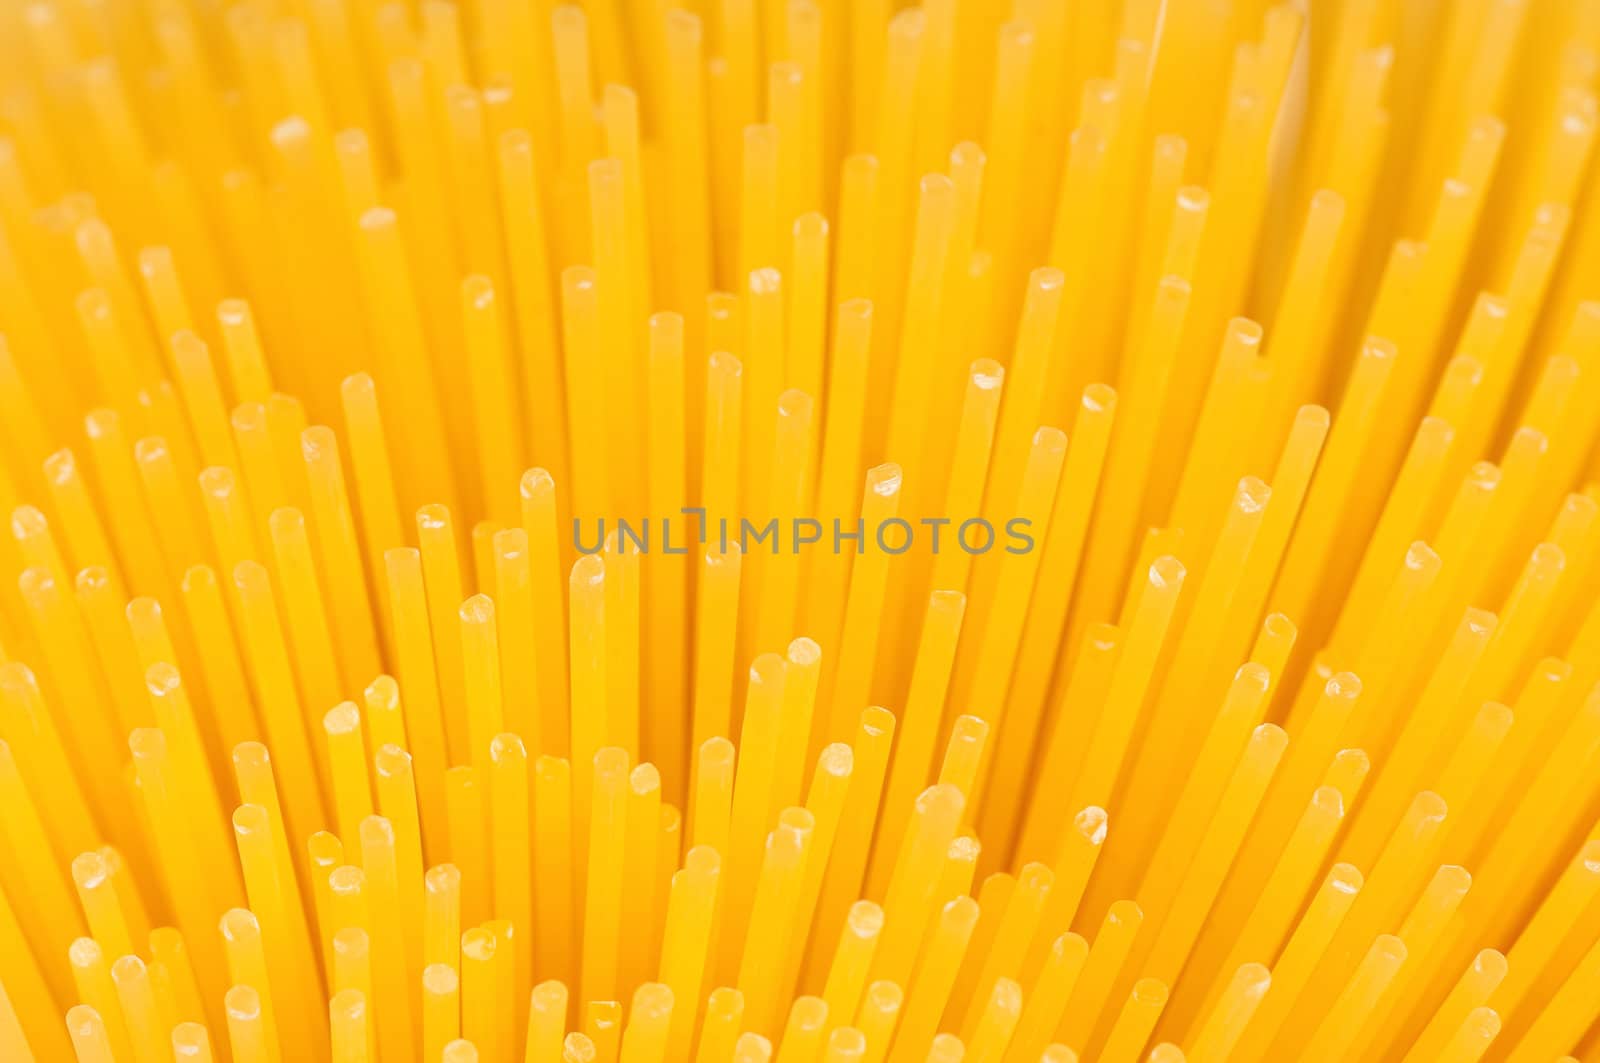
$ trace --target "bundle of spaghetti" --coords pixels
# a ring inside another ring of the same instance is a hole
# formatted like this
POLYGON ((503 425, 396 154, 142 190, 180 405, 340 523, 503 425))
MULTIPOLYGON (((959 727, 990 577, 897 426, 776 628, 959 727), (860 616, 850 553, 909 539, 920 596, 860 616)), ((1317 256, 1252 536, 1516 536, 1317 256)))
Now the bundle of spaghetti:
POLYGON ((1269 0, 295 0, 18 0, 0 5, 0 504, 12 533, 0 539, 0 1060, 51 1063, 471 1063, 1089 1063, 1600 1061, 1600 164, 1600 2, 1280 3, 1269 0))

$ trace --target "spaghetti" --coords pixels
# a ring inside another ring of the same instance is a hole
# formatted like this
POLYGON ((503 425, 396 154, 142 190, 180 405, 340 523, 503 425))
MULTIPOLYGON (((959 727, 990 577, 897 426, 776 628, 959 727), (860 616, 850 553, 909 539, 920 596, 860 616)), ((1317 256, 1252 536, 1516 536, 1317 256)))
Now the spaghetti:
POLYGON ((1600 1060, 1600 179, 1600 1, 1443 4, 811 0, 156 2, 0 4, 0 505, 11 533, 0 542, 0 1059, 49 1063, 692 1063, 1204 1063, 1288 1059, 1539 1063, 1600 1060))

